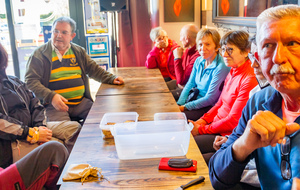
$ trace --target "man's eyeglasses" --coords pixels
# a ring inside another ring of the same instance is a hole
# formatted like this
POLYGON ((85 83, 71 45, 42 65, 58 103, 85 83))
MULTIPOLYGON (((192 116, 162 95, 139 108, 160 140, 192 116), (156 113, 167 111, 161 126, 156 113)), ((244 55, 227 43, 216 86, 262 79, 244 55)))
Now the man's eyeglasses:
POLYGON ((251 62, 254 63, 256 61, 258 63, 259 63, 258 58, 258 54, 256 51, 254 54, 250 52, 249 54, 248 52, 248 56, 251 62))
POLYGON ((55 30, 53 32, 54 34, 58 34, 61 33, 62 35, 66 35, 71 34, 67 31, 63 31, 55 30))
POLYGON ((234 48, 233 50, 233 48, 228 48, 222 47, 224 48, 219 48, 219 52, 223 55, 225 54, 226 51, 229 56, 233 53, 234 48))
POLYGON ((281 161, 280 166, 281 174, 283 178, 283 179, 287 180, 291 179, 292 175, 291 170, 290 159, 291 141, 289 136, 285 136, 283 139, 283 140, 280 147, 281 151, 281 161))

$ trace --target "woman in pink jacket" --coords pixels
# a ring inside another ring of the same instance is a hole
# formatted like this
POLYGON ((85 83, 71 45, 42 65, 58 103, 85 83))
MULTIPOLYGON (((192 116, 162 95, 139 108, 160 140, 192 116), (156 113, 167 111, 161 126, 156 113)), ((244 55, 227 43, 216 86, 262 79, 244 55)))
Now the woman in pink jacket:
POLYGON ((150 37, 154 44, 154 46, 152 50, 148 53, 145 65, 149 69, 155 68, 159 68, 166 82, 175 79, 173 75, 169 74, 175 72, 174 69, 174 61, 173 50, 178 47, 179 47, 176 42, 168 38, 166 31, 164 30, 160 27, 157 27, 152 29, 150 33, 150 37), (173 71, 169 71, 169 68, 173 69, 171 70, 173 71))
POLYGON ((194 125, 192 133, 202 154, 213 150, 213 142, 216 135, 229 135, 237 125, 243 109, 249 98, 249 92, 258 84, 250 61, 248 57, 248 54, 250 50, 250 44, 248 40, 249 34, 244 31, 230 31, 223 36, 220 43, 221 45, 220 52, 224 59, 226 66, 231 67, 231 69, 225 80, 224 87, 217 103, 205 114, 201 118, 195 122, 191 121, 194 125))

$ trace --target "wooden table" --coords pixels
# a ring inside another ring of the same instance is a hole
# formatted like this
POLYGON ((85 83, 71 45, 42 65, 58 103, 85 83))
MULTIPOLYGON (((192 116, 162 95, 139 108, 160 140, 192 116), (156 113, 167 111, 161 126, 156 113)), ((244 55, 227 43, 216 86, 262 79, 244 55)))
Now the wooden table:
POLYGON ((162 78, 162 76, 160 70, 156 68, 157 69, 148 69, 145 67, 123 67, 119 68, 109 68, 109 70, 108 71, 118 76, 120 76, 126 79, 139 78, 144 78, 142 79, 149 78, 156 78, 154 77, 162 78))
POLYGON ((103 115, 108 112, 137 112, 139 115, 139 121, 146 121, 153 120, 154 113, 163 112, 178 112, 180 111, 171 93, 153 93, 151 94, 138 94, 132 95, 128 94, 124 95, 104 96, 97 96, 95 101, 86 119, 85 124, 100 124, 103 115))
POLYGON ((183 172, 158 170, 159 158, 132 160, 122 160, 118 159, 116 150, 113 139, 106 140, 102 140, 100 128, 98 124, 86 124, 83 128, 70 156, 64 170, 63 169, 62 176, 63 176, 70 164, 81 163, 87 163, 95 167, 99 167, 103 170, 102 174, 110 181, 94 182, 85 182, 82 186, 80 182, 62 182, 60 189, 68 189, 72 190, 83 189, 153 189, 168 189, 173 190, 181 185, 185 184, 194 179, 200 176, 205 176, 205 182, 188 188, 188 190, 199 189, 207 190, 212 188, 208 174, 208 169, 202 156, 192 136, 191 138, 188 152, 185 157, 197 160, 198 164, 197 172, 183 172))
POLYGON ((166 84, 166 83, 162 77, 156 77, 152 78, 124 78, 125 84, 123 85, 119 85, 101 84, 101 87, 96 94, 96 96, 112 95, 127 94, 138 94, 145 93, 143 94, 156 93, 161 93, 170 92, 166 84))
POLYGON ((104 95, 108 95, 129 94, 152 93, 159 93, 170 92, 163 78, 159 69, 148 69, 145 67, 128 67, 124 68, 110 68, 108 71, 118 76, 124 77, 125 85, 119 85, 101 84, 101 86, 95 96, 104 95))
MULTIPOLYGON (((205 177, 205 182, 188 188, 189 190, 196 189, 213 189, 211 185, 208 173, 208 168, 191 134, 190 141, 188 152, 185 157, 197 160, 197 172, 192 172, 164 171, 158 170, 158 166, 160 158, 143 159, 133 160, 119 160, 113 139, 103 140, 101 136, 101 132, 99 125, 104 114, 108 112, 129 112, 133 111, 139 114, 138 121, 144 121, 153 120, 154 113, 167 112, 178 112, 180 111, 171 93, 169 92, 150 92, 146 90, 139 93, 128 93, 130 90, 115 94, 113 90, 106 91, 107 95, 98 95, 93 105, 82 129, 79 135, 59 180, 58 184, 61 184, 60 190, 69 189, 71 190, 84 189, 174 189, 192 180, 197 178, 201 175, 205 177), (101 167, 103 175, 110 181, 94 182, 85 182, 82 186, 80 182, 63 182, 62 177, 66 172, 70 164, 79 164, 82 163, 87 163, 95 167, 101 167)), ((113 73, 123 77, 131 77, 131 80, 137 80, 143 76, 149 80, 154 80, 158 78, 162 78, 161 74, 157 75, 157 70, 153 69, 146 69, 142 66, 137 68, 133 68, 109 69, 113 73)), ((153 87, 159 88, 159 80, 154 83, 153 87)), ((107 89, 106 86, 100 85, 100 91, 107 89)), ((119 88, 118 92, 122 92, 119 88)))

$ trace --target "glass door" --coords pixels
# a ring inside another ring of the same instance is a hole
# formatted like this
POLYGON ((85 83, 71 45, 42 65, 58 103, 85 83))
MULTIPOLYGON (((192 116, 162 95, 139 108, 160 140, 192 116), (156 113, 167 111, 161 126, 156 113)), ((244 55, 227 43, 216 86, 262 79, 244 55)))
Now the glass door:
POLYGON ((27 61, 32 52, 39 46, 43 44, 48 41, 51 37, 51 26, 53 21, 57 18, 61 16, 69 16, 69 5, 68 0, 15 0, 11 2, 13 19, 15 34, 15 41, 18 54, 19 65, 20 75, 21 80, 24 80, 25 70, 27 61))
POLYGON ((5 0, 0 0, 0 42, 4 47, 9 55, 8 66, 6 70, 6 73, 9 75, 14 75, 13 57, 11 51, 10 35, 9 34, 8 23, 6 11, 5 0))

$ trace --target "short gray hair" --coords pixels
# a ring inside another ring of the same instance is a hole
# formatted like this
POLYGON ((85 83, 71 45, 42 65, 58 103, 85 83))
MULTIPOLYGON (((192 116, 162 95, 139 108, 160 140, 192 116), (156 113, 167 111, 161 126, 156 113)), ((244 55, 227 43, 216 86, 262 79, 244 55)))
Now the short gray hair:
POLYGON ((267 21, 268 20, 277 20, 282 19, 288 17, 300 17, 300 6, 293 4, 289 4, 285 5, 281 5, 274 7, 269 8, 265 10, 257 17, 257 21, 256 24, 258 36, 257 35, 256 41, 258 42, 259 35, 260 33, 260 29, 263 23, 267 21))
POLYGON ((165 33, 167 36, 167 32, 166 31, 161 28, 163 27, 155 27, 157 28, 153 28, 150 32, 150 39, 154 42, 157 37, 158 37, 163 33, 165 33))
POLYGON ((76 29, 76 23, 72 18, 63 16, 64 17, 60 17, 55 20, 52 25, 52 29, 53 31, 55 24, 56 26, 57 21, 58 22, 64 23, 62 22, 68 23, 71 27, 72 33, 75 33, 76 29))

